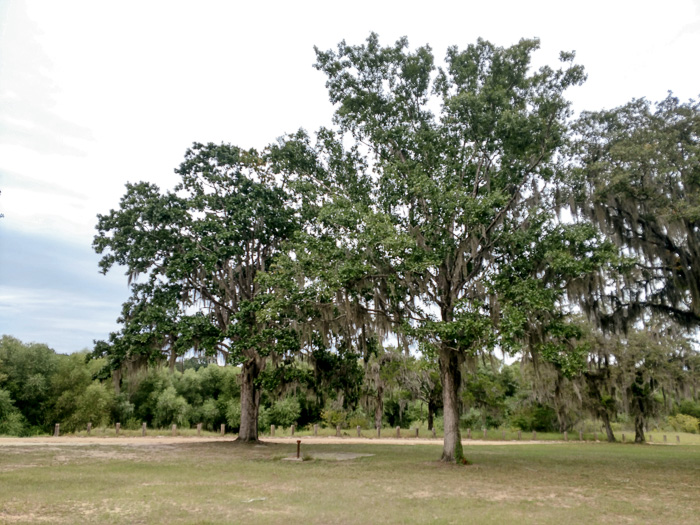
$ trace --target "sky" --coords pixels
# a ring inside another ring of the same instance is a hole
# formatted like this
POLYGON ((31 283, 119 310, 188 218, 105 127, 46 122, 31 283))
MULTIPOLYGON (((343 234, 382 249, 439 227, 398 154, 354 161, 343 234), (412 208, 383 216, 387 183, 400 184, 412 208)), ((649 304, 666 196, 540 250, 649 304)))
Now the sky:
POLYGON ((662 100, 670 90, 683 101, 700 95, 700 69, 697 65, 700 42, 700 0, 634 1, 382 1, 188 1, 0 0, 0 214, 0 332, 27 342, 45 343, 62 354, 86 349, 118 328, 116 320, 129 293, 125 273, 118 268, 103 276, 98 270, 99 257, 91 248, 97 216, 117 207, 127 182, 149 181, 169 190, 177 181, 174 171, 192 142, 224 142, 257 149, 301 127, 310 131, 331 123, 333 108, 328 100, 324 75, 313 68, 315 47, 332 49, 342 40, 359 45, 374 31, 386 46, 406 35, 412 47, 429 44, 439 60, 450 45, 463 48, 481 37, 501 46, 512 45, 522 38, 540 37, 542 47, 534 56, 533 65, 556 65, 559 51, 576 51, 576 61, 586 67, 588 82, 567 93, 575 111, 609 109, 635 98, 662 100))

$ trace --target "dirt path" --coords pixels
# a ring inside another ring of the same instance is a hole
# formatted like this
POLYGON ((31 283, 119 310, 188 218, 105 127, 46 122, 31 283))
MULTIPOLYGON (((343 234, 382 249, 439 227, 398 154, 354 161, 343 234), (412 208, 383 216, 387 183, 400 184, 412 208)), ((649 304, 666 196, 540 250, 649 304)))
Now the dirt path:
MULTIPOLYGON (((138 446, 233 442, 236 437, 172 437, 168 436, 136 437, 45 437, 10 438, 0 437, 0 447, 25 446, 68 446, 111 445, 138 446)), ((433 445, 440 446, 444 443, 441 438, 430 439, 422 438, 387 438, 321 437, 301 436, 299 437, 263 437, 261 441, 269 443, 294 443, 298 438, 305 444, 365 444, 388 445, 433 445)), ((506 441, 462 440, 463 445, 467 447, 489 445, 504 446, 538 444, 549 444, 564 443, 560 441, 506 441)))

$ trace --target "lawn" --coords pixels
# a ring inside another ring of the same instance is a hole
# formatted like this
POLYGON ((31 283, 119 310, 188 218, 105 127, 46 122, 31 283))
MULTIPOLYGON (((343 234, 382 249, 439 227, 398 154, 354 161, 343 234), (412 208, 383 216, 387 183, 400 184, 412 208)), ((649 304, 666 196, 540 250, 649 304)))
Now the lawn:
POLYGON ((437 461, 441 447, 434 445, 401 446, 372 443, 363 444, 301 445, 307 461, 295 462, 282 459, 295 453, 295 443, 245 447, 228 441, 202 443, 152 444, 81 444, 77 437, 76 444, 0 446, 0 523, 249 523, 587 523, 697 523, 700 509, 700 447, 693 445, 644 445, 571 442, 514 446, 465 446, 471 466, 450 466, 437 461), (349 453, 373 455, 342 460, 349 453))

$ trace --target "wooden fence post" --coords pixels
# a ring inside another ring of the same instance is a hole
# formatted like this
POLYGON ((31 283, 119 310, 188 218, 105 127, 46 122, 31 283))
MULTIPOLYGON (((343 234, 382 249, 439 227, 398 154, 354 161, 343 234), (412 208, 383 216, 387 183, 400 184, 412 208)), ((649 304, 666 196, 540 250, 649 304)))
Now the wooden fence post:
POLYGON ((532 437, 532 439, 533 441, 537 439, 537 432, 533 430, 532 437))
POLYGON ((92 424, 93 423, 89 422, 87 424, 87 435, 90 436, 91 434, 92 424))
POLYGON ((147 424, 148 423, 144 422, 142 424, 142 436, 146 436, 147 424))
POLYGON ((361 426, 358 425, 356 429, 357 431, 357 437, 361 437, 361 426))
POLYGON ((197 435, 198 437, 201 436, 202 424, 203 423, 198 423, 197 426, 197 435))
POLYGON ((225 434, 225 430, 226 426, 225 424, 221 424, 221 426, 220 431, 222 436, 226 435, 225 434))
POLYGON ((177 425, 175 424, 173 424, 171 429, 172 435, 172 436, 176 436, 177 434, 177 425))
POLYGON ((336 428, 336 437, 341 437, 341 429, 340 425, 337 425, 336 428))
POLYGON ((54 432, 54 437, 59 437, 60 433, 60 424, 56 422, 54 432))
POLYGON ((667 435, 663 435, 663 439, 664 443, 667 443, 667 435))
POLYGON ((487 438, 487 429, 485 428, 483 428, 483 439, 486 440, 487 438))
POLYGON ((471 433, 471 428, 468 428, 467 431, 467 439, 471 439, 472 438, 471 433))
POLYGON ((622 433, 622 441, 623 443, 626 442, 626 437, 624 433, 622 433))
POLYGON ((318 424, 314 424, 314 428, 313 432, 314 436, 317 436, 318 434, 318 424))
POLYGON ((649 435, 649 442, 652 443, 653 441, 653 437, 650 433, 649 435))
POLYGON ((418 438, 419 436, 419 429, 417 426, 415 429, 415 437, 418 438))
POLYGON ((676 435, 676 440, 679 445, 680 443, 680 436, 678 435, 676 435))
POLYGON ((504 442, 506 438, 506 434, 505 430, 502 430, 502 439, 504 442))
POLYGON ((115 428, 116 432, 116 436, 119 436, 120 428, 120 423, 116 423, 115 428))
POLYGON ((433 425, 432 432, 432 437, 435 438, 436 438, 436 430, 434 426, 433 425))
POLYGON ((295 426, 293 423, 290 428, 290 434, 293 438, 295 431, 295 426))
POLYGON ((273 437, 275 436, 275 425, 271 425, 270 428, 270 436, 273 437))
POLYGON ((396 437, 399 438, 401 437, 400 430, 400 426, 397 426, 396 429, 396 437))
POLYGON ((377 438, 380 438, 381 436, 381 426, 378 425, 376 428, 377 432, 377 438))
POLYGON ((566 431, 564 431, 564 440, 567 441, 568 441, 568 432, 566 431))
POLYGON ((579 441, 583 441, 583 433, 580 429, 579 432, 579 441))

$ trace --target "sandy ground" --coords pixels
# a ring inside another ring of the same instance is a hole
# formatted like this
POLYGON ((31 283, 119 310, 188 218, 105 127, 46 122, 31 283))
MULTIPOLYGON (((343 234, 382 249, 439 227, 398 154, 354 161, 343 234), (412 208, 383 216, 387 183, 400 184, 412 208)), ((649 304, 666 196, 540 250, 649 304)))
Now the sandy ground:
MULTIPOLYGON (((0 447, 25 446, 75 446, 98 445, 114 445, 137 446, 233 442, 236 437, 181 437, 159 436, 133 437, 47 437, 10 438, 0 437, 0 447)), ((260 440, 264 443, 294 443, 298 438, 304 444, 360 444, 393 445, 433 445, 440 446, 444 443, 441 438, 432 439, 418 438, 390 438, 318 437, 302 436, 300 437, 264 437, 260 440)), ((535 444, 549 444, 564 443, 559 441, 504 441, 462 440, 464 447, 489 445, 504 446, 535 444)))

